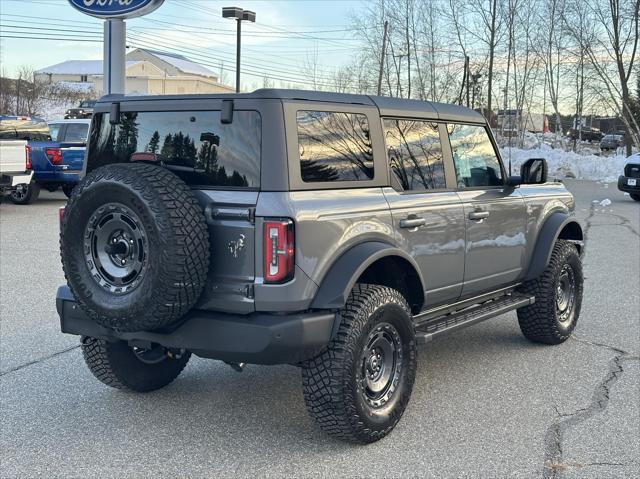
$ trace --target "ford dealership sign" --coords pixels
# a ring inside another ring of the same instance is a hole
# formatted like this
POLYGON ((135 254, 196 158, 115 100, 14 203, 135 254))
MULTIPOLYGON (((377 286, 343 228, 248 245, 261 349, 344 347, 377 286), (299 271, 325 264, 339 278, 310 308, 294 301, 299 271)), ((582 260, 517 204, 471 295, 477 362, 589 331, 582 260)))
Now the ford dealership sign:
POLYGON ((69 0, 69 3, 75 8, 86 14, 96 17, 105 19, 128 18, 140 16, 150 13, 163 4, 164 0, 69 0))

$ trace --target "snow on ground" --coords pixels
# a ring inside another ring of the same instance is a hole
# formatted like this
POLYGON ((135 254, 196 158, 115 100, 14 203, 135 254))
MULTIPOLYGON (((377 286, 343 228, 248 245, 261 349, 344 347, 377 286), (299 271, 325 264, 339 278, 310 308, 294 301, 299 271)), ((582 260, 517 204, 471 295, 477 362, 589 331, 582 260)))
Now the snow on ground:
MULTIPOLYGON (((633 157, 626 158, 621 152, 610 156, 591 154, 580 154, 560 149, 555 149, 543 143, 540 147, 532 149, 523 149, 504 147, 500 150, 504 161, 508 165, 511 159, 512 174, 519 175, 520 167, 528 158, 546 158, 548 165, 549 178, 572 178, 605 182, 616 182, 619 175, 623 174, 624 165, 633 157)), ((637 154, 632 156, 637 157, 637 154)))

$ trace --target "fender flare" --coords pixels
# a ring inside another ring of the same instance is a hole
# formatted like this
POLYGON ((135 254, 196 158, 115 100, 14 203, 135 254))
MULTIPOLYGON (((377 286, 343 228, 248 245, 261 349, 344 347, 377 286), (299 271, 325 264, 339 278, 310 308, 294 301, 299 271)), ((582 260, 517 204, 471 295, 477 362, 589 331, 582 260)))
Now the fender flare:
POLYGON ((348 250, 337 259, 324 277, 311 305, 311 309, 340 309, 345 305, 349 295, 357 280, 368 267, 379 259, 390 256, 397 256, 409 262, 414 269, 421 283, 422 291, 424 291, 424 282, 418 266, 414 259, 402 250, 384 242, 371 241, 359 244, 348 250))
POLYGON ((568 214, 563 212, 553 212, 545 221, 538 235, 526 275, 523 280, 528 281, 534 279, 540 276, 548 266, 550 260, 554 245, 564 228, 568 225, 575 224, 580 232, 580 238, 571 238, 578 241, 582 241, 582 229, 578 221, 568 214))

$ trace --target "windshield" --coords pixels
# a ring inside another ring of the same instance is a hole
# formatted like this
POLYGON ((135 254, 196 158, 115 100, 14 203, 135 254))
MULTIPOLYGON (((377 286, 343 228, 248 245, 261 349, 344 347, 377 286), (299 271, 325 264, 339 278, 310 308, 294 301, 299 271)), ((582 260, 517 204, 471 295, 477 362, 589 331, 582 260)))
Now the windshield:
POLYGON ((31 141, 50 141, 51 139, 48 126, 44 121, 36 119, 18 119, 6 119, 0 120, 0 139, 4 140, 13 139, 31 141))
POLYGON ((82 101, 80 105, 81 108, 93 108, 95 104, 95 101, 82 101))
POLYGON ((89 144, 88 161, 88 171, 107 164, 146 161, 156 163, 172 171, 189 185, 208 187, 258 188, 260 179, 261 121, 259 113, 254 111, 235 111, 232 124, 221 124, 219 111, 165 111, 161 112, 129 112, 121 114, 120 123, 116 125, 109 124, 109 113, 99 113, 94 116, 89 144))

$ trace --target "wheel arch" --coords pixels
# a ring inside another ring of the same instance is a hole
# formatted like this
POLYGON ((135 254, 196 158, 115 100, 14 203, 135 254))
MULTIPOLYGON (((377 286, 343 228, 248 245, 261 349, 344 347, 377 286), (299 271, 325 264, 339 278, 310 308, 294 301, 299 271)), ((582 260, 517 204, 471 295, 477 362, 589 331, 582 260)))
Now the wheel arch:
POLYGON ((311 305, 315 309, 340 309, 344 306, 353 287, 358 282, 364 282, 388 286, 398 290, 404 295, 415 314, 421 309, 424 302, 424 281, 415 260, 404 251, 384 242, 366 242, 354 246, 338 258, 331 267, 323 279, 311 305))
POLYGON ((544 222, 538 235, 526 275, 523 280, 528 280, 535 279, 543 273, 549 263, 555 242, 559 239, 566 240, 574 243, 580 255, 582 255, 584 247, 584 234, 581 226, 577 220, 568 214, 563 212, 554 212, 544 222))

